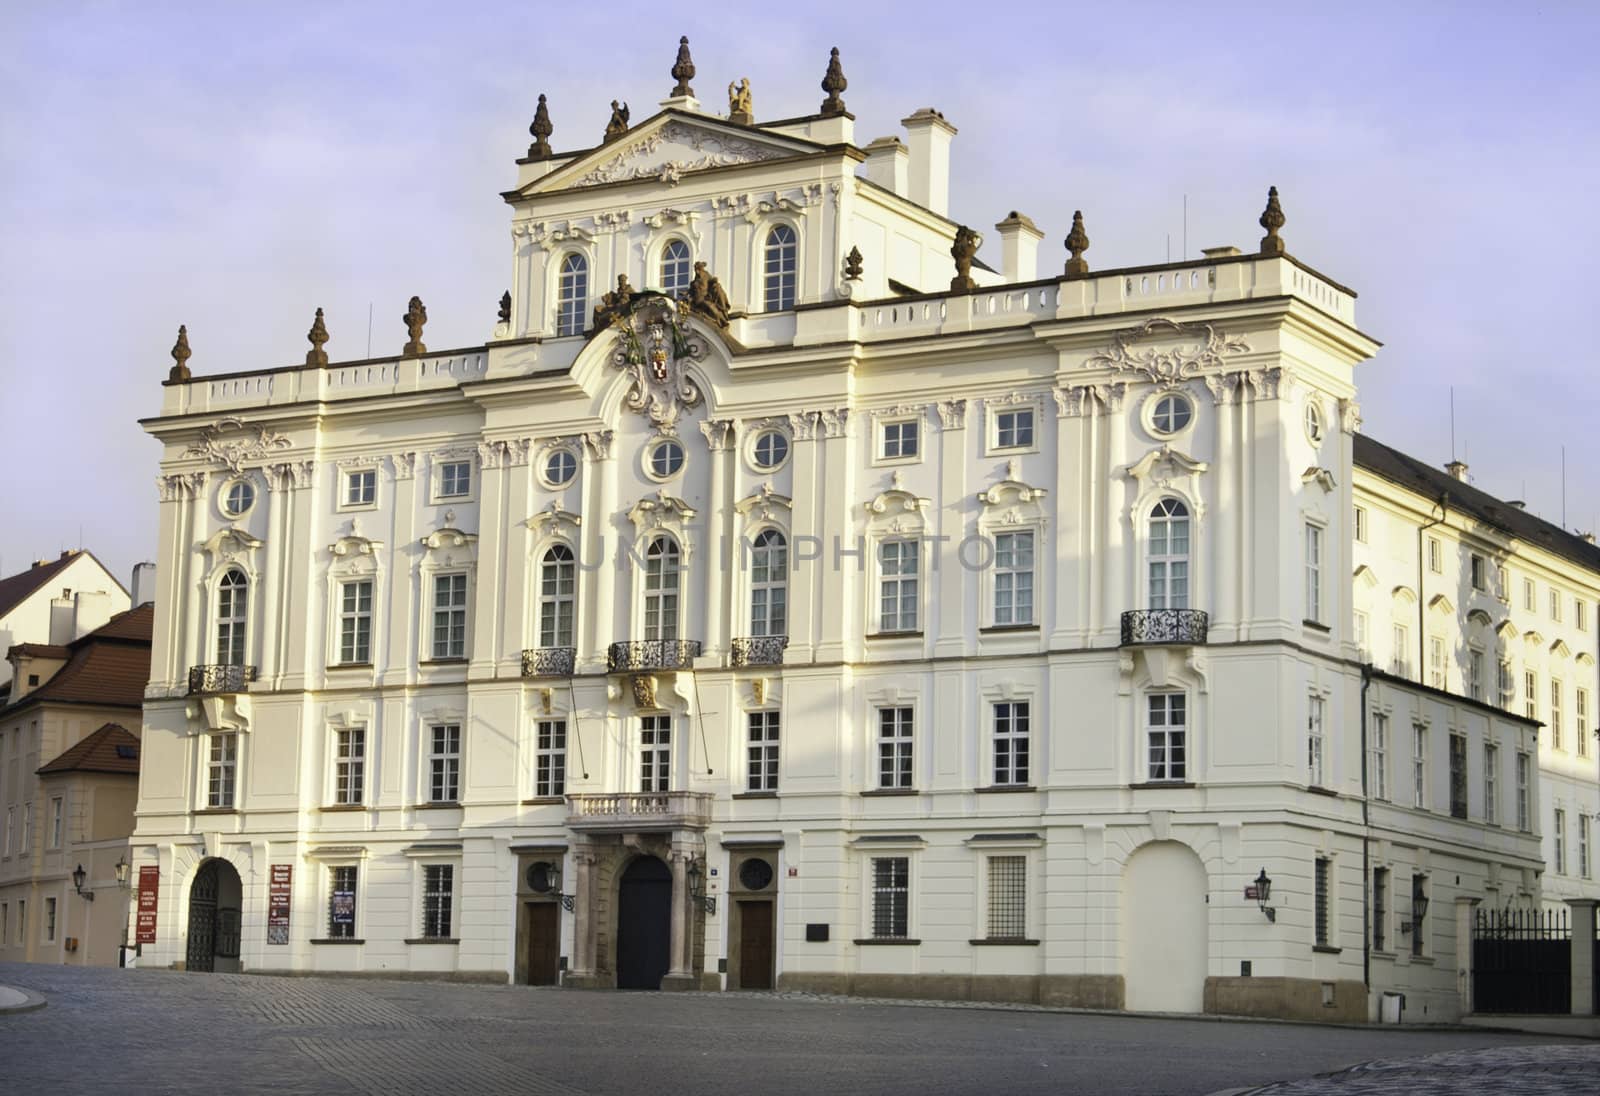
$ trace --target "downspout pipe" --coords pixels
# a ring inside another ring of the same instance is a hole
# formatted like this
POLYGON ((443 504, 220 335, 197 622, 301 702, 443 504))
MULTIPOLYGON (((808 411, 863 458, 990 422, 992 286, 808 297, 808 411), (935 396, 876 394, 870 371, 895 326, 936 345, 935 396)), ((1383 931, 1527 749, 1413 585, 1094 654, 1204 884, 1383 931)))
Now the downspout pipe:
POLYGON ((1372 679, 1372 665, 1364 661, 1361 665, 1362 681, 1360 695, 1360 750, 1362 833, 1363 895, 1363 984, 1370 998, 1371 916, 1370 822, 1368 774, 1368 694, 1372 679))

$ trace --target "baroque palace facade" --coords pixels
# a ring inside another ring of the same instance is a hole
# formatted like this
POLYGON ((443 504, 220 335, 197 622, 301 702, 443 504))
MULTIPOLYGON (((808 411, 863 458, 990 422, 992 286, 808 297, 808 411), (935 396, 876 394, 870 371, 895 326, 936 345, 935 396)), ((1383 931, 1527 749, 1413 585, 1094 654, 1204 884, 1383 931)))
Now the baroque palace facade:
POLYGON ((719 117, 695 100, 686 42, 659 113, 634 125, 618 105, 600 146, 556 154, 543 97, 510 205, 512 282, 486 345, 441 352, 425 347, 423 302, 412 299, 400 355, 330 364, 319 311, 305 365, 194 376, 185 332, 151 433, 163 443, 160 578, 134 858, 144 965, 362 973, 654 988, 789 988, 1366 1019, 1385 988, 1407 992, 1409 1020, 1460 1012, 1456 962, 1470 908, 1540 901, 1539 726, 1523 712, 1363 666, 1356 621, 1356 366, 1378 348, 1356 325, 1354 294, 1285 252, 1275 191, 1259 247, 1154 267, 1091 272, 1076 217, 1063 276, 1036 279, 1039 230, 1017 212, 1000 221, 1001 270, 977 261, 978 236, 947 217, 951 125, 932 109, 905 118, 905 136, 856 145, 836 50, 817 114, 756 124, 745 85, 719 117), (1421 797, 1369 794, 1376 779, 1421 797), (1397 728, 1431 727, 1413 749, 1397 728), (1465 813, 1450 810, 1469 771, 1465 813))

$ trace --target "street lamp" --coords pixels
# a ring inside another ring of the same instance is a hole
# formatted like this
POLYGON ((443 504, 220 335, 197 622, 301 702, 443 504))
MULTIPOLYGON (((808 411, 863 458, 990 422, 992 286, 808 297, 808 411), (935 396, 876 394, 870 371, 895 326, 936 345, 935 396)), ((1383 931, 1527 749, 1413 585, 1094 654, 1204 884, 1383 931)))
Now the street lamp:
POLYGON ((1275 907, 1269 905, 1272 881, 1267 875, 1263 866, 1254 883, 1256 897, 1260 908, 1269 921, 1275 923, 1276 915, 1275 907))
POLYGON ((544 861, 538 861, 528 867, 527 878, 529 889, 538 894, 546 894, 558 900, 564 910, 571 912, 575 907, 575 896, 561 893, 561 874, 559 865, 544 861))
POLYGON ((93 901, 95 896, 94 891, 84 892, 83 887, 86 877, 86 873, 81 863, 79 863, 71 876, 77 894, 86 900, 93 901))
POLYGON ((709 915, 715 915, 717 906, 716 897, 704 894, 703 890, 704 870, 704 864, 702 858, 697 857, 690 859, 687 866, 689 895, 709 915))
POLYGON ((126 861, 125 856, 121 856, 115 867, 115 876, 118 887, 126 889, 129 884, 129 876, 130 866, 126 861))

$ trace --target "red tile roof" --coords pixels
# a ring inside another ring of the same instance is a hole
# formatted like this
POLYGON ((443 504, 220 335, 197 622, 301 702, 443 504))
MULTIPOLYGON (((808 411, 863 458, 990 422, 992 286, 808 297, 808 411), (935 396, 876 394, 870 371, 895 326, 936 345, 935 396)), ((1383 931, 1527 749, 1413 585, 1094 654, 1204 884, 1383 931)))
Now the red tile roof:
POLYGON ((38 776, 75 771, 137 775, 139 771, 139 740, 122 726, 114 723, 107 723, 37 770, 38 776))
POLYGON ((92 554, 82 550, 64 552, 57 559, 11 576, 0 577, 0 617, 5 615, 52 580, 81 556, 86 556, 100 563, 92 554))
POLYGON ((117 615, 100 628, 81 637, 69 645, 70 657, 66 665, 42 685, 17 701, 15 708, 41 702, 77 703, 140 709, 149 679, 154 606, 147 604, 117 615))

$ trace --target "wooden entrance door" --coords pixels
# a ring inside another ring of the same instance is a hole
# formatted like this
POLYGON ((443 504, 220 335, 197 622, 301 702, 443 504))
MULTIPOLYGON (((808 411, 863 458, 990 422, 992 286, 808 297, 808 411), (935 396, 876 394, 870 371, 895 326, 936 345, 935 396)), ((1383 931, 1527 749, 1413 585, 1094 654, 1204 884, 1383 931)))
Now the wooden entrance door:
POLYGON ((667 865, 655 857, 645 856, 634 860, 623 873, 619 887, 617 929, 617 988, 658 990, 670 964, 670 937, 672 878, 667 865))
POLYGON ((554 902, 527 902, 529 918, 528 957, 527 979, 529 985, 555 985, 558 981, 560 938, 560 905, 554 902))
POLYGON ((774 949, 774 926, 773 903, 769 901, 741 901, 739 905, 740 919, 739 988, 750 990, 773 988, 774 949))

